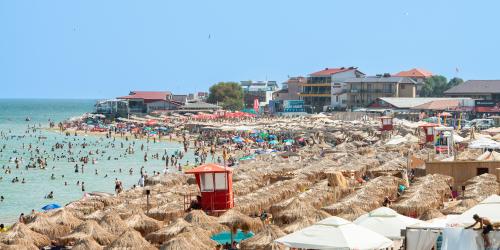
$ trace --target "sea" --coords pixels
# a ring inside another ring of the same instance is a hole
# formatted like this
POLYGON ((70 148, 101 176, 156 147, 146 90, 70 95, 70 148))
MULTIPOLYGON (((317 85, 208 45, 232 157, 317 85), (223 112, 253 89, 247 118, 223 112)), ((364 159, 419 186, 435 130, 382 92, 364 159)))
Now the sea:
MULTIPOLYGON (((127 141, 123 138, 107 138, 103 136, 85 135, 82 131, 76 136, 72 135, 68 136, 63 133, 47 129, 50 121, 58 122, 93 111, 96 100, 30 99, 0 99, 0 129, 6 136, 0 138, 0 196, 5 197, 0 203, 0 223, 8 224, 15 222, 21 213, 27 214, 33 210, 40 211, 46 205, 54 203, 63 206, 69 202, 81 199, 85 192, 92 192, 96 191, 114 193, 115 177, 122 181, 126 190, 139 182, 141 166, 150 176, 155 171, 163 172, 166 163, 161 159, 164 154, 172 155, 176 151, 183 150, 182 144, 175 142, 157 142, 131 139, 127 141), (84 168, 84 172, 74 172, 75 164, 83 165, 79 162, 69 162, 67 153, 69 141, 75 145, 72 150, 75 158, 86 155, 91 151, 99 150, 101 154, 89 156, 96 159, 96 163, 89 162, 84 168), (34 168, 26 168, 35 149, 48 158, 46 169, 34 168), (136 150, 134 154, 124 153, 129 144, 136 150), (52 150, 53 146, 57 143, 64 143, 64 148, 52 150), (22 159, 20 167, 16 168, 14 158, 22 159), (54 199, 46 199, 45 196, 52 191, 54 192, 54 199), (33 133, 28 127, 46 128, 37 130, 33 133), (156 153, 160 155, 159 159, 152 159, 151 155, 156 153), (85 191, 76 182, 85 182, 85 191), (149 157, 147 162, 143 161, 146 151, 149 157), (19 182, 11 182, 16 176, 19 182), (88 144, 84 149, 81 145, 84 143, 88 144), (141 145, 144 145, 144 151, 140 151, 141 145), (31 120, 25 121, 28 116, 31 120), (10 167, 10 173, 6 170, 10 167), (25 183, 20 182, 24 178, 25 183)), ((194 157, 193 152, 188 151, 180 162, 183 166, 188 161, 193 162, 194 157)), ((175 167, 170 167, 169 172, 176 172, 175 167)))

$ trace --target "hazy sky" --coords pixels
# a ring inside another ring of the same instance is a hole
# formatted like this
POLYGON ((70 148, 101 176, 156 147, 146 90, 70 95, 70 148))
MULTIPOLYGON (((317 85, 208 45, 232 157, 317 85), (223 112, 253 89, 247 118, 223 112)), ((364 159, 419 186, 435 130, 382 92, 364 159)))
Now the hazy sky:
POLYGON ((500 79, 500 1, 442 0, 399 0, 395 1, 377 0, 345 0, 305 1, 281 0, 175 1, 169 0, 149 1, 73 0, 47 1, 0 0, 0 97, 80 98, 106 98, 127 94, 129 90, 169 90, 179 93, 207 90, 210 85, 219 81, 260 80, 286 81, 287 76, 304 75, 326 67, 357 66, 366 74, 391 73, 415 67, 420 67, 448 77, 459 76, 465 79, 500 79))

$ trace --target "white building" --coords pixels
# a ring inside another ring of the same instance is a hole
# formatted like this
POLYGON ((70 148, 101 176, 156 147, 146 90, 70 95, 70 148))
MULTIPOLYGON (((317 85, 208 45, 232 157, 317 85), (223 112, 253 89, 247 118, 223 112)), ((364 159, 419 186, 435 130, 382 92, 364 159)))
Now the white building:
POLYGON ((259 99, 259 104, 262 108, 268 105, 271 99, 272 101, 273 93, 279 89, 279 87, 276 81, 241 81, 241 86, 243 90, 244 94, 244 103, 247 108, 252 107, 255 99, 259 99))

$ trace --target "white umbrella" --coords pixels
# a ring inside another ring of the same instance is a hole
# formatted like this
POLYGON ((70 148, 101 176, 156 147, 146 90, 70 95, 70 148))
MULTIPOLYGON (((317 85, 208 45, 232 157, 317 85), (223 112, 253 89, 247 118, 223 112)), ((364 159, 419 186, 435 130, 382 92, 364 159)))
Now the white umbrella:
POLYGON ((469 148, 482 149, 486 148, 491 149, 500 149, 500 143, 497 142, 488 138, 485 138, 483 137, 473 141, 469 144, 469 148))
POLYGON ((318 223, 298 231, 275 240, 277 242, 293 248, 318 249, 381 249, 390 247, 393 243, 391 240, 377 233, 341 218, 334 216, 320 221, 318 223))
POLYGON ((390 239, 401 239, 401 229, 405 229, 406 227, 414 225, 423 221, 405 216, 399 214, 395 211, 387 207, 381 207, 361 216, 352 222, 357 225, 359 225, 378 233, 390 239))
POLYGON ((493 223, 500 222, 500 195, 492 195, 485 199, 475 206, 464 212, 459 218, 459 222, 465 224, 472 224, 475 222, 472 217, 476 214, 481 217, 484 217, 488 219, 493 223))

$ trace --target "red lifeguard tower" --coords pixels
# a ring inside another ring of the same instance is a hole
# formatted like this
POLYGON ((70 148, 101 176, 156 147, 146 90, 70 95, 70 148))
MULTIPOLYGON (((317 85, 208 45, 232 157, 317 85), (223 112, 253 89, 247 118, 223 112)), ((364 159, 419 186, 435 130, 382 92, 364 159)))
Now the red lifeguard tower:
POLYGON ((213 213, 222 212, 234 207, 234 197, 232 187, 232 170, 228 168, 215 164, 209 163, 211 164, 205 164, 185 172, 187 174, 194 174, 201 193, 201 200, 198 201, 202 209, 202 210, 213 213))
POLYGON ((424 129, 425 139, 424 143, 430 142, 434 142, 435 134, 435 127, 439 127, 441 125, 437 124, 431 123, 425 123, 427 124, 422 124, 418 126, 424 129))
POLYGON ((380 117, 380 118, 382 126, 381 127, 381 131, 389 131, 393 130, 393 117, 384 116, 380 117))

